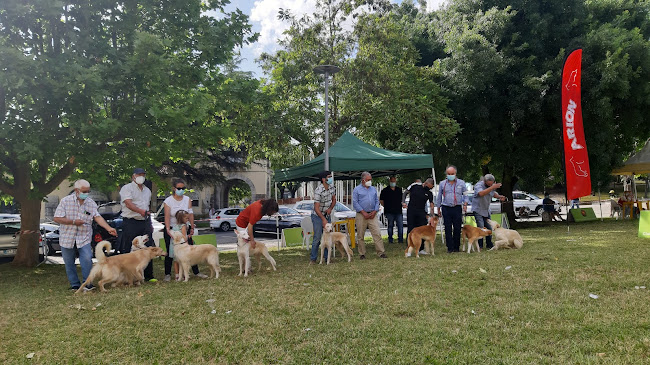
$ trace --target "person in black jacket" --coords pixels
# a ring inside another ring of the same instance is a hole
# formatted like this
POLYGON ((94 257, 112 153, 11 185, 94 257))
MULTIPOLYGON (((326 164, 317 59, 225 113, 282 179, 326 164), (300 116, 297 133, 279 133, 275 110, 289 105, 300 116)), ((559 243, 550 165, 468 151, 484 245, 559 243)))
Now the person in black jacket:
MULTIPOLYGON (((434 182, 432 178, 428 178, 422 185, 415 184, 411 186, 409 191, 410 199, 407 210, 407 219, 408 231, 407 235, 415 228, 426 225, 427 220, 426 204, 428 200, 430 204, 430 213, 434 214, 433 195, 431 190, 434 186, 434 182)), ((427 254, 422 243, 420 254, 427 254)))

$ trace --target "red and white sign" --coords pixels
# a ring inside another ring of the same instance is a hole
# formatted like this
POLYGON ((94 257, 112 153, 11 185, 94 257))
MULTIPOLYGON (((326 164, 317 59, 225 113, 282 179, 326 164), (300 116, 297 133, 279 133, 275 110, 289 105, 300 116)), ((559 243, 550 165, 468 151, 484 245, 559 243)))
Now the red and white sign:
POLYGON ((578 49, 570 54, 564 65, 562 81, 562 112, 566 178, 567 186, 567 198, 570 200, 591 194, 591 181, 586 142, 584 133, 581 106, 581 62, 582 50, 578 49))

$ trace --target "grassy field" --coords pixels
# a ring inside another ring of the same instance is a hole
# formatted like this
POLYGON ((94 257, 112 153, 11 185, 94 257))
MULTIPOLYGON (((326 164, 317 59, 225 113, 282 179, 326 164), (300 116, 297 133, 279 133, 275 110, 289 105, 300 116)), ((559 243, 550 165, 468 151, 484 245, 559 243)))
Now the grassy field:
MULTIPOLYGON (((535 226, 520 230, 525 246, 519 251, 482 252, 478 254, 447 254, 438 238, 435 257, 403 258, 403 247, 387 244, 389 259, 380 259, 373 255, 363 262, 355 258, 350 265, 339 257, 329 266, 308 265, 307 252, 299 248, 271 252, 279 264, 277 273, 264 268, 247 279, 236 277, 238 269, 235 254, 221 254, 222 278, 208 281, 194 278, 188 283, 156 283, 137 288, 116 288, 105 294, 94 292, 77 296, 70 294, 63 266, 46 265, 37 269, 16 269, 6 264, 0 266, 0 364, 122 363, 131 364, 273 363, 414 364, 432 363, 475 364, 598 364, 650 362, 650 241, 637 238, 637 221, 607 221, 572 225, 568 236, 566 225, 535 226)), ((162 278, 162 262, 155 261, 157 275, 162 278)))

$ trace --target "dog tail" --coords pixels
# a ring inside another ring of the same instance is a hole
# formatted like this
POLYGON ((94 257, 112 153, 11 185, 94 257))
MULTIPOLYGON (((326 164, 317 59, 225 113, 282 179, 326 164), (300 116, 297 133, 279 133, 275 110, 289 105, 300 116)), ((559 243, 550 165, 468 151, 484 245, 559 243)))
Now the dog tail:
POLYGON ((413 243, 412 242, 413 238, 412 237, 412 233, 409 233, 407 237, 407 247, 405 251, 405 257, 409 257, 412 252, 413 243))
POLYGON ((106 259, 106 256, 103 250, 104 249, 106 249, 107 253, 109 251, 111 247, 111 243, 107 241, 102 241, 96 245, 95 250, 95 255, 97 259, 97 262, 100 264, 104 263, 106 259))
POLYGON ((74 294, 78 294, 80 292, 85 288, 87 284, 92 283, 99 272, 100 272, 101 268, 100 264, 95 264, 92 268, 87 279, 84 282, 74 294))

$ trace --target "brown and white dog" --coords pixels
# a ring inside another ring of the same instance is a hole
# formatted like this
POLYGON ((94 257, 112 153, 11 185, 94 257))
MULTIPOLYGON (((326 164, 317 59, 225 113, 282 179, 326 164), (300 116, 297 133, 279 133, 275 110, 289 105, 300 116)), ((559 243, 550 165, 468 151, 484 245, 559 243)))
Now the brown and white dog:
POLYGON ((219 277, 220 268, 219 259, 219 253, 217 247, 210 244, 194 245, 189 245, 186 241, 184 236, 181 232, 175 231, 171 231, 174 248, 174 258, 179 264, 179 276, 177 280, 178 281, 184 280, 186 283, 189 279, 189 271, 192 266, 202 263, 206 263, 210 269, 210 273, 209 277, 215 276, 215 279, 219 277))
POLYGON ((465 246, 467 249, 467 254, 471 253, 472 248, 476 252, 481 252, 478 244, 478 240, 483 237, 486 237, 492 234, 492 231, 485 228, 480 228, 465 224, 462 228, 461 233, 461 238, 463 241, 461 251, 465 251, 465 246))
POLYGON ((250 238, 247 231, 240 232, 236 228, 235 232, 238 238, 237 247, 237 253, 240 271, 238 276, 242 276, 247 277, 251 268, 251 264, 250 255, 254 255, 257 259, 258 263, 258 272, 261 268, 261 256, 263 255, 271 265, 274 271, 276 271, 276 262, 270 255, 266 246, 261 242, 256 242, 255 249, 251 248, 250 242, 250 238))
POLYGON ((518 232, 514 230, 510 229, 503 228, 496 222, 492 220, 488 220, 494 234, 494 244, 491 250, 497 250, 502 248, 511 249, 519 249, 523 247, 523 240, 518 232))
POLYGON ((131 252, 146 248, 147 246, 144 244, 149 241, 148 235, 142 235, 135 237, 132 241, 132 243, 131 252))
POLYGON ((342 257, 344 256, 344 250, 348 258, 348 262, 351 262, 351 257, 354 255, 348 243, 349 238, 347 234, 340 232, 333 232, 333 227, 331 223, 327 223, 324 228, 320 243, 320 261, 319 265, 323 263, 324 254, 324 250, 327 249, 328 251, 327 264, 329 265, 333 252, 334 246, 340 252, 342 257))
POLYGON ((439 219, 438 215, 433 215, 429 220, 427 225, 414 228, 408 235, 408 246, 405 252, 405 257, 410 257, 414 250, 418 259, 419 257, 419 253, 422 240, 425 240, 425 251, 433 255, 434 255, 434 248, 436 236, 436 231, 439 219))
POLYGON ((93 282, 98 276, 102 278, 97 284, 102 292, 106 291, 104 285, 108 283, 119 284, 125 284, 130 286, 133 283, 140 284, 144 279, 143 274, 143 270, 153 258, 161 256, 165 254, 161 248, 155 247, 147 247, 129 253, 107 257, 104 253, 104 250, 110 250, 111 246, 110 242, 106 241, 99 242, 95 249, 95 255, 98 261, 93 267, 88 277, 76 293, 79 293, 88 284, 93 282))

